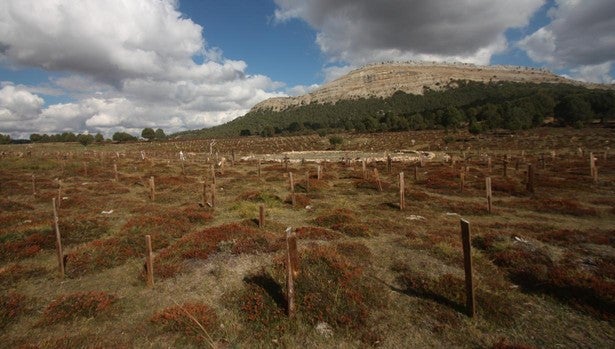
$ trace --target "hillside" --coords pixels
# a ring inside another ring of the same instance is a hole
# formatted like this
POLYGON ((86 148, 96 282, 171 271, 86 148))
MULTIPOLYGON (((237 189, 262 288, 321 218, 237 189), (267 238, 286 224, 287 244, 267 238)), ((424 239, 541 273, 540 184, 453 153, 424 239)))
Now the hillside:
POLYGON ((356 70, 304 96, 268 99, 254 106, 249 113, 228 123, 208 129, 184 132, 177 135, 186 138, 219 137, 260 134, 264 136, 271 136, 276 134, 316 132, 323 133, 345 131, 370 132, 469 127, 476 131, 499 128, 512 129, 525 129, 541 125, 545 119, 554 118, 558 107, 557 122, 578 126, 595 118, 608 118, 615 114, 615 98, 612 85, 587 84, 561 77, 544 70, 521 67, 489 66, 478 66, 466 64, 424 64, 397 63, 372 65, 356 70))
POLYGON ((423 94, 424 88, 439 91, 451 81, 464 80, 488 83, 501 81, 529 83, 567 83, 581 85, 576 81, 567 79, 544 70, 522 67, 500 66, 479 66, 468 64, 449 64, 383 63, 384 64, 369 65, 353 71, 342 77, 326 84, 315 91, 298 97, 287 97, 271 98, 260 103, 253 107, 252 111, 269 109, 275 111, 279 111, 295 106, 307 105, 314 102, 321 103, 334 103, 340 100, 348 100, 375 97, 389 97, 397 91, 401 91, 411 94, 423 94))

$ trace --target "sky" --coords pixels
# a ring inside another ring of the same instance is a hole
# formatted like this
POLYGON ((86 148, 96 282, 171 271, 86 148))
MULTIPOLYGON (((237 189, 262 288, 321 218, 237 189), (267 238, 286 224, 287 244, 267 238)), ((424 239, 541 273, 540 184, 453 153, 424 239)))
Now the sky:
POLYGON ((425 61, 512 65, 547 68, 553 72, 577 80, 615 84, 615 2, 609 0, 210 0, 1 0, 0 5, 0 133, 27 139, 31 133, 101 133, 109 138, 116 131, 139 135, 145 127, 162 128, 167 133, 214 126, 244 115, 254 104, 271 97, 295 96, 306 93, 363 65, 384 61, 425 61))

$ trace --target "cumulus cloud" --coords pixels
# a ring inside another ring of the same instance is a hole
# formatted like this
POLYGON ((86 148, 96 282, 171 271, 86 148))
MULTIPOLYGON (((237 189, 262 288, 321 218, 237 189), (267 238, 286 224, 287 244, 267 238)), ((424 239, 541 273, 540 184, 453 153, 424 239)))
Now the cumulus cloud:
POLYGON ((492 55, 505 49, 507 45, 504 33, 507 29, 526 26, 533 13, 544 4, 544 0, 497 1, 487 0, 447 1, 415 0, 340 0, 336 1, 320 0, 275 0, 277 6, 275 17, 277 21, 282 22, 297 18, 305 21, 318 31, 316 41, 322 51, 332 61, 345 62, 353 66, 384 60, 414 60, 459 61, 483 64, 488 64, 492 55))
POLYGON ((573 77, 589 81, 604 82, 611 80, 609 73, 611 66, 615 60, 615 7, 611 0, 594 0, 590 1, 568 0, 555 0, 555 6, 548 11, 552 20, 549 24, 520 40, 518 46, 527 52, 528 56, 535 61, 546 63, 554 68, 566 68, 571 69, 573 77))
POLYGON ((62 76, 51 79, 51 89, 73 98, 74 102, 43 107, 40 97, 36 95, 36 91, 44 93, 43 89, 35 87, 18 91, 24 96, 30 94, 34 108, 23 110, 2 100, 2 111, 0 115, 0 129, 16 132, 38 132, 85 131, 102 132, 108 135, 118 130, 131 130, 138 132, 144 127, 162 127, 168 132, 212 126, 244 114, 253 105, 269 97, 284 95, 275 91, 282 86, 265 76, 246 74, 247 64, 240 60, 225 59, 222 50, 206 45, 202 27, 181 14, 176 0, 79 0, 5 0, 0 3, 0 63, 16 69, 35 67, 50 71, 65 72, 62 76))
POLYGON ((13 122, 32 119, 37 117, 40 112, 44 102, 42 98, 23 89, 15 86, 9 83, 3 82, 0 86, 3 86, 0 90, 0 120, 5 120, 13 122))
POLYGON ((598 65, 615 59, 615 8, 611 0, 595 0, 589 1, 567 0, 556 0, 556 6, 549 11, 549 16, 553 19, 550 23, 520 41, 519 46, 526 50, 529 55, 533 60, 566 66, 598 65))

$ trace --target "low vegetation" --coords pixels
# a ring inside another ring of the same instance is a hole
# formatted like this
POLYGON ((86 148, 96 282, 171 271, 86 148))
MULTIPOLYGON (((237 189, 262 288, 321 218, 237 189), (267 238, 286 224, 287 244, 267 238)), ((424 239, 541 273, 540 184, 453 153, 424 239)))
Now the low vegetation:
POLYGON ((4 347, 71 348, 94 347, 481 347, 492 348, 577 347, 611 347, 615 332, 615 223, 615 164, 609 151, 613 128, 540 128, 513 133, 491 132, 475 135, 465 131, 438 131, 344 134, 342 143, 335 144, 341 157, 317 163, 305 152, 305 160, 285 163, 283 151, 333 148, 327 136, 218 138, 210 153, 211 141, 157 141, 137 143, 91 143, 86 148, 77 143, 6 145, 0 147, 0 342, 4 347), (459 218, 470 221, 477 315, 471 319, 467 314, 459 218), (294 280, 296 315, 288 315, 286 228, 290 227, 297 237, 298 267, 294 280), (386 155, 433 152, 433 159, 387 163, 386 155), (58 227, 62 238, 63 256, 57 256, 52 198, 59 200, 58 227), (146 235, 151 236, 154 285, 147 287, 146 235), (399 209, 398 173, 405 172, 405 208, 399 209), (486 177, 491 177, 493 211, 488 213, 485 189, 486 177), (367 162, 364 175, 361 156, 352 157, 351 150, 381 159, 367 162), (535 167, 534 192, 527 191, 529 163, 535 167), (597 159, 598 178, 592 178, 589 167, 589 152, 597 159), (296 182, 294 207, 289 184, 289 171, 296 182), (211 197, 212 166, 216 182, 215 201, 211 197), (64 262, 65 278, 60 277, 58 257, 64 262), (155 194, 152 199, 149 178, 154 177, 155 194), (266 162, 263 154, 278 154, 266 162), (463 173, 465 182, 462 191, 459 174, 463 173))

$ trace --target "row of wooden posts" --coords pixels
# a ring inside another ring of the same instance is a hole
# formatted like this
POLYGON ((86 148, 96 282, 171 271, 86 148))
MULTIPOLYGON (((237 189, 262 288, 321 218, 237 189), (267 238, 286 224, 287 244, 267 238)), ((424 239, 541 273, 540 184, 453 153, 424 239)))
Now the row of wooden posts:
MULTIPOLYGON (((466 309, 469 316, 475 316, 475 300, 473 283, 470 235, 470 224, 466 219, 460 219, 464 262, 466 297, 466 309)), ((289 316, 294 316, 296 309, 294 298, 294 280, 299 272, 298 254, 296 236, 289 227, 286 231, 287 261, 287 297, 288 301, 287 308, 289 316)), ((59 179, 58 197, 52 198, 57 254, 60 275, 63 279, 65 275, 64 258, 60 232, 58 211, 62 198, 62 183, 59 179)), ((151 235, 145 235, 146 253, 146 282, 148 287, 154 287, 153 260, 151 235)), ((404 173, 400 172, 398 177, 399 183, 399 206, 401 210, 405 209, 405 184, 404 173)), ((534 169, 532 164, 528 164, 526 187, 527 191, 534 192, 534 169)), ((492 200, 491 177, 485 177, 488 212, 492 213, 492 200)), ((214 166, 212 166, 211 200, 210 205, 215 206, 215 194, 216 176, 214 166)), ((597 182, 597 169, 595 165, 596 158, 590 152, 590 173, 593 179, 597 182)), ((292 205, 296 204, 293 173, 288 171, 292 205)), ((259 205, 259 212, 258 227, 265 228, 265 206, 259 205)), ((155 200, 155 186, 154 177, 150 177, 149 182, 151 200, 155 200)), ((374 168, 374 177, 378 184, 378 190, 382 192, 382 186, 377 169, 374 168)), ((465 179, 465 174, 463 170, 460 174, 460 190, 464 191, 465 179)), ((36 187, 35 176, 32 174, 32 185, 33 195, 36 195, 36 187)), ((366 164, 364 160, 362 164, 364 179, 367 179, 366 164)), ((321 180, 322 170, 320 164, 317 168, 317 177, 321 180)), ((306 172, 306 190, 309 191, 309 172, 306 172)), ((203 181, 203 202, 205 202, 206 194, 206 186, 203 181)), ((261 162, 258 161, 258 175, 261 176, 261 162)), ((117 178, 117 165, 113 164, 116 180, 117 178)), ((506 177, 506 164, 505 160, 503 170, 506 177)), ((416 166, 415 168, 415 180, 416 178, 416 166)))
MULTIPOLYGON (((299 275, 299 261, 297 245, 297 237, 291 227, 286 229, 286 269, 287 309, 289 317, 293 317, 296 312, 294 282, 295 278, 299 275)), ((461 236, 463 249, 466 293, 466 309, 468 316, 473 317, 475 314, 475 300, 473 282, 473 271, 471 253, 470 230, 470 223, 466 220, 461 218, 461 236)), ((53 198, 54 225, 56 236, 56 242, 59 273, 61 278, 65 278, 65 270, 64 257, 59 226, 59 218, 56 205, 56 199, 53 198)), ((154 288, 154 267, 151 235, 145 235, 145 248, 146 252, 145 257, 146 281, 147 287, 154 288)), ((265 209, 263 205, 259 205, 259 228, 265 228, 265 209)))

